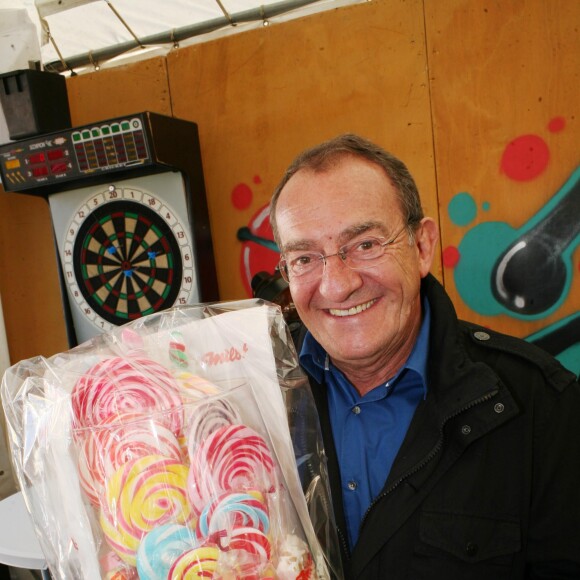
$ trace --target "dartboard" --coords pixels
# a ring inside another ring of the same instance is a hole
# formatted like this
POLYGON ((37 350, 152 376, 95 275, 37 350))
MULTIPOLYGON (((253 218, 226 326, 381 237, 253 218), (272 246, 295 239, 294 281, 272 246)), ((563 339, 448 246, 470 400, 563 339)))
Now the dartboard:
POLYGON ((118 187, 111 185, 104 190, 90 196, 76 210, 66 232, 62 259, 65 279, 71 294, 84 316, 101 330, 108 330, 114 325, 119 325, 142 316, 163 310, 176 304, 187 304, 194 285, 193 253, 186 227, 180 223, 175 212, 151 192, 133 187, 118 187))

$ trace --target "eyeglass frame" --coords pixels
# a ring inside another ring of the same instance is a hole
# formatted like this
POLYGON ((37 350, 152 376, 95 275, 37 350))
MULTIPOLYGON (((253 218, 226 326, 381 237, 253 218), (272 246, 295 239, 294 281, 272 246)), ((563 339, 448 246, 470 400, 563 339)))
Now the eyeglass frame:
MULTIPOLYGON (((369 265, 358 267, 351 267, 347 262, 348 252, 343 251, 345 247, 350 246, 355 247, 357 243, 362 243, 368 240, 385 240, 385 236, 369 236, 356 241, 352 241, 340 247, 336 253, 326 255, 319 252, 304 252, 307 254, 314 254, 321 261, 323 266, 320 277, 324 274, 327 259, 331 257, 338 256, 346 267, 354 271, 363 270, 371 268, 376 264, 379 258, 385 256, 387 247, 395 243, 401 234, 406 230, 412 235, 409 228, 409 224, 404 224, 393 237, 380 243, 383 249, 383 254, 374 259, 369 260, 369 265)), ((286 282, 290 283, 290 276, 286 258, 282 257, 274 270, 280 272, 281 276, 286 282)), ((304 275, 298 275, 293 279, 300 279, 304 275)))

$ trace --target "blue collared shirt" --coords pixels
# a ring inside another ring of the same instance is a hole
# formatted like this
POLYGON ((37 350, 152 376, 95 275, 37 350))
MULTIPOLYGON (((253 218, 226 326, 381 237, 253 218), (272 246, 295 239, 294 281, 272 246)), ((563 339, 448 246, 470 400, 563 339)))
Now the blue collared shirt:
POLYGON ((382 490, 407 431, 413 415, 420 401, 426 397, 427 391, 426 377, 430 323, 430 312, 428 301, 424 300, 423 309, 424 317, 417 340, 408 359, 395 376, 361 397, 358 392, 343 374, 330 361, 327 353, 308 331, 306 335, 299 358, 304 369, 319 382, 326 384, 332 430, 340 468, 344 510, 347 523, 349 543, 352 548, 358 540, 359 528, 366 511, 382 490))

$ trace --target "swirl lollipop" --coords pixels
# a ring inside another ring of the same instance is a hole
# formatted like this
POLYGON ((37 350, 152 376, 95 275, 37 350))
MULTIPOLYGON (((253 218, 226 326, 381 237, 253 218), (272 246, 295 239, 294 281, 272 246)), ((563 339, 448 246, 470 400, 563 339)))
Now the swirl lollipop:
POLYGON ((192 580, 196 578, 213 578, 218 568, 218 561, 220 554, 219 548, 212 546, 203 546, 188 551, 179 556, 170 568, 168 579, 175 580, 192 580))
POLYGON ((271 545, 267 536, 262 532, 254 528, 246 527, 240 527, 232 530, 228 538, 223 538, 219 546, 228 557, 223 560, 229 563, 236 572, 238 578, 253 578, 266 568, 270 562, 271 554, 271 545))
POLYGON ((206 504, 225 491, 257 490, 268 491, 275 487, 275 467, 270 451, 264 439, 249 427, 242 425, 230 425, 219 428, 198 446, 192 458, 187 483, 188 497, 196 513, 200 514, 206 504))
POLYGON ((78 462, 80 483, 83 490, 93 505, 98 505, 104 488, 105 480, 110 477, 124 464, 134 459, 148 455, 160 455, 180 461, 181 457, 180 445, 176 437, 167 427, 153 419, 145 420, 141 415, 131 414, 126 414, 119 417, 111 416, 102 426, 89 431, 81 446, 78 462))
POLYGON ((269 519, 266 505, 263 502, 263 496, 259 491, 247 493, 227 493, 207 505, 202 512, 197 523, 196 531, 198 538, 206 538, 221 545, 221 538, 227 537, 233 529, 239 527, 254 528, 265 533, 269 531, 269 519))
POLYGON ((141 580, 166 580, 169 576, 169 571, 174 562, 184 553, 198 547, 194 534, 188 527, 176 524, 166 524, 155 528, 146 535, 139 545, 137 553, 137 571, 141 580))
POLYGON ((150 455, 124 464, 106 483, 106 502, 101 508, 100 523, 108 543, 124 561, 133 566, 136 564, 136 554, 139 543, 145 534, 157 526, 173 522, 186 525, 193 517, 187 501, 185 488, 187 473, 187 468, 179 462, 157 455, 150 455))
POLYGON ((164 415, 161 420, 175 434, 181 433, 183 421, 178 386, 171 374, 161 365, 149 359, 140 357, 128 358, 114 357, 99 362, 77 381, 71 395, 75 427, 88 427, 100 425, 110 420, 111 416, 115 417, 127 413, 147 414, 153 411, 174 410, 164 415))
POLYGON ((213 399, 211 400, 194 406, 185 413, 189 416, 188 425, 187 448, 190 461, 193 457, 196 449, 199 443, 205 440, 215 431, 221 428, 235 424, 241 423, 241 419, 238 413, 232 405, 226 399, 213 399))
POLYGON ((240 550, 259 556, 260 560, 266 562, 270 559, 271 553, 271 548, 270 543, 266 535, 262 532, 254 528, 235 528, 232 532, 229 544, 223 549, 236 550, 240 550))

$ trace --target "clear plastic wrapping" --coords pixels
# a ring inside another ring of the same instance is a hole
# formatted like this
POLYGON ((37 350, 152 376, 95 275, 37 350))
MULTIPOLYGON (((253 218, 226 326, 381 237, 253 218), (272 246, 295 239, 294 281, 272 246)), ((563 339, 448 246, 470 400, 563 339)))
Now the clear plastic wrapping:
POLYGON ((173 309, 139 319, 57 356, 24 360, 6 371, 1 388, 14 467, 52 576, 63 579, 158 580, 187 578, 303 580, 341 576, 335 528, 329 498, 325 461, 314 405, 279 307, 256 299, 173 309))

